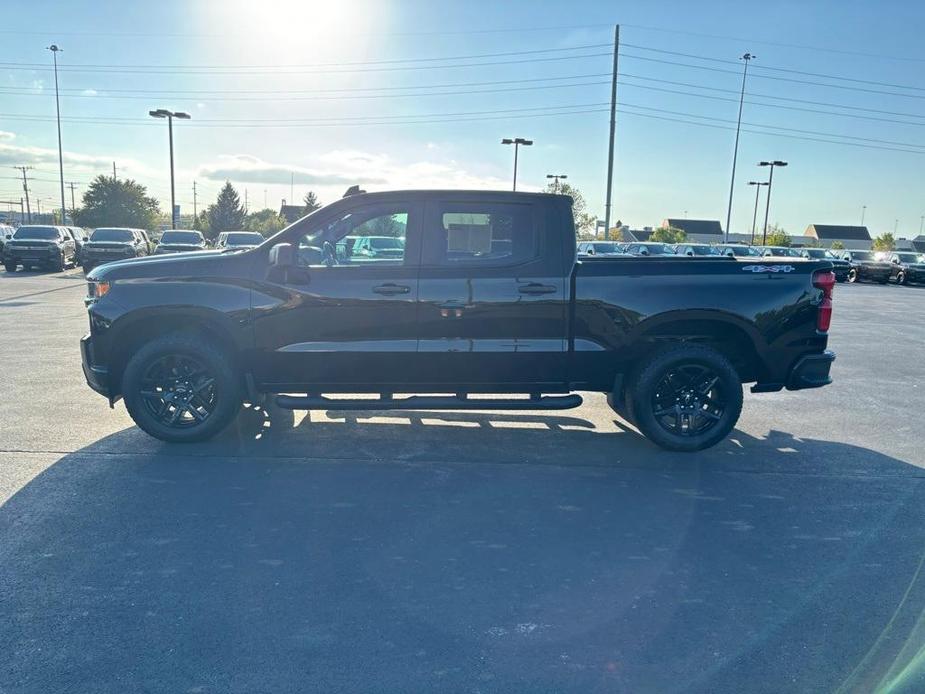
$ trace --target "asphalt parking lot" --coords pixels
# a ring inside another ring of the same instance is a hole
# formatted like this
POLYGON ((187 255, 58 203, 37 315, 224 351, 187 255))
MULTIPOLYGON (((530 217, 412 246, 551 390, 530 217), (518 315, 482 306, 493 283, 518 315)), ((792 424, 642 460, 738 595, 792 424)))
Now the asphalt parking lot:
POLYGON ((0 274, 0 692, 502 692, 525 691, 727 692, 922 691, 925 687, 925 502, 921 416, 925 408, 925 288, 838 285, 831 344, 838 354, 833 385, 823 390, 747 396, 743 417, 731 438, 710 451, 689 455, 659 451, 615 417, 601 396, 588 394, 583 408, 559 413, 353 413, 246 410, 227 433, 207 444, 167 445, 138 432, 120 404, 113 411, 83 384, 76 341, 86 330, 83 277, 80 272, 0 274))

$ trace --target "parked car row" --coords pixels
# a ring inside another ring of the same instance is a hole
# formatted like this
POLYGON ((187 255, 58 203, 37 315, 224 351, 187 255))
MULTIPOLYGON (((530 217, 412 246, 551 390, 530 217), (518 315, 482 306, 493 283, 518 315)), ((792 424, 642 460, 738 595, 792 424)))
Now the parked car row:
POLYGON ((825 260, 832 263, 837 282, 869 281, 885 284, 891 280, 899 284, 925 283, 925 256, 914 252, 897 251, 877 252, 858 250, 834 250, 818 248, 797 248, 778 246, 752 246, 745 244, 722 244, 718 245, 690 243, 672 244, 649 242, 582 241, 578 243, 578 254, 579 258, 634 256, 656 256, 677 255, 689 257, 711 257, 724 256, 742 261, 753 261, 761 257, 800 260, 825 260))
MULTIPOLYGON (((199 230, 172 230, 163 232, 161 239, 152 239, 144 229, 121 227, 100 227, 89 232, 78 227, 39 225, 22 225, 17 230, 0 224, 0 253, 6 272, 15 272, 21 265, 25 271, 32 268, 60 271, 67 267, 81 265, 87 273, 98 265, 119 260, 162 254, 205 250, 213 248, 199 230)), ((253 248, 263 242, 263 236, 257 232, 234 231, 222 232, 216 240, 214 249, 225 251, 253 248)))

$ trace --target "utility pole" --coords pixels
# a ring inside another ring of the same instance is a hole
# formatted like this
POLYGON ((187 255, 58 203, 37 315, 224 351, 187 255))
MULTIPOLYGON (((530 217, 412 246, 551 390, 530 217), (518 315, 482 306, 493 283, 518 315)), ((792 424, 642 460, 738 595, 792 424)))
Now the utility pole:
POLYGON ((787 162, 776 160, 772 161, 761 161, 758 165, 762 167, 770 166, 766 206, 765 219, 764 224, 763 241, 762 245, 766 245, 766 240, 768 228, 768 223, 770 203, 771 190, 773 178, 773 172, 775 167, 779 167, 788 166, 787 162))
POLYGON ((75 188, 78 184, 75 182, 68 182, 67 185, 70 189, 71 193, 72 208, 72 213, 76 209, 75 198, 75 188))
POLYGON ((923 235, 923 229, 925 229, 925 215, 924 215, 920 217, 920 230, 919 235, 923 235))
POLYGON ((611 215, 613 168, 614 160, 616 104, 619 48, 619 35, 620 27, 618 23, 614 29, 614 42, 612 76, 611 94, 608 162, 605 210, 605 234, 609 235, 611 215))
POLYGON ((28 182, 26 172, 34 167, 28 166, 14 166, 13 168, 19 169, 22 173, 23 179, 23 188, 25 196, 26 208, 29 223, 31 224, 32 220, 29 195, 28 182))
POLYGON ((112 164, 113 166, 113 181, 117 180, 117 173, 116 164, 114 160, 112 164))
POLYGON ((741 58, 744 62, 744 66, 736 131, 729 196, 727 208, 727 214, 725 232, 725 241, 728 242, 731 219, 731 213, 733 197, 736 168, 738 146, 739 142, 741 121, 744 101, 744 94, 746 82, 748 65, 750 60, 757 57, 747 52, 741 58))
POLYGON ((862 205, 861 218, 861 220, 860 225, 863 226, 864 224, 865 215, 866 211, 866 205, 862 205))
POLYGON ((751 245, 754 245, 755 237, 757 214, 759 195, 761 186, 766 186, 770 184, 767 182, 750 181, 748 185, 752 186, 756 186, 756 191, 755 204, 753 216, 753 222, 751 234, 751 245))
POLYGON ((899 220, 895 218, 894 223, 894 237, 897 232, 898 228, 898 224, 899 220))
POLYGON ((245 189, 245 199, 244 210, 245 214, 247 214, 248 208, 248 191, 246 187, 245 189))
POLYGON ((193 182, 193 196, 194 220, 198 220, 197 207, 197 184, 195 180, 193 182))
POLYGON ((61 225, 66 224, 66 208, 64 188, 65 186, 63 172, 63 156, 61 130, 59 94, 58 85, 57 60, 57 52, 63 52, 57 45, 53 44, 47 48, 53 53, 54 65, 55 88, 56 104, 56 112, 58 143, 59 157, 60 190, 61 212, 61 225))

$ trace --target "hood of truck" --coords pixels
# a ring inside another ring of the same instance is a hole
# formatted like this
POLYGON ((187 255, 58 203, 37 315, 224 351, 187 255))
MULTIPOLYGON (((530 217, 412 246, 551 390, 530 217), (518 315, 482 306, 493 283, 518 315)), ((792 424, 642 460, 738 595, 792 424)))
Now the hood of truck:
POLYGON ((87 277, 91 281, 145 278, 172 277, 194 274, 202 275, 209 274, 217 275, 221 273, 221 265, 232 258, 247 255, 240 253, 229 254, 214 250, 146 256, 110 262, 94 269, 87 277))

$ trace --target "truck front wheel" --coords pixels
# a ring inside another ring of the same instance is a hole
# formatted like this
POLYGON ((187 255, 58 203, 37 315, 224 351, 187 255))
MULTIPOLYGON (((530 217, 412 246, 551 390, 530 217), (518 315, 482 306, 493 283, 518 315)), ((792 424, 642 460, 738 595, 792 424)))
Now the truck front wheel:
POLYGON ((626 395, 634 423, 647 438, 665 449, 676 451, 696 451, 711 447, 726 437, 738 421, 743 401, 742 388, 738 373, 726 357, 710 346, 695 344, 681 344, 659 351, 637 370, 627 387, 626 395))
POLYGON ((237 414, 242 402, 241 383, 231 365, 232 360, 217 347, 198 337, 176 334, 158 338, 142 346, 128 361, 122 378, 122 392, 128 412, 138 426, 153 437, 170 442, 190 442, 206 440, 225 428, 237 414))

